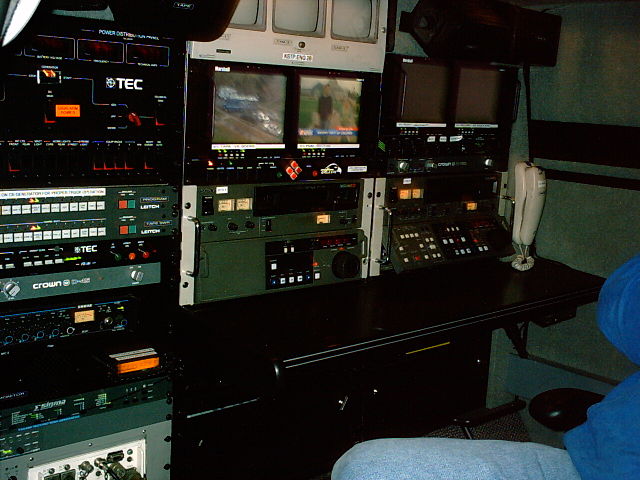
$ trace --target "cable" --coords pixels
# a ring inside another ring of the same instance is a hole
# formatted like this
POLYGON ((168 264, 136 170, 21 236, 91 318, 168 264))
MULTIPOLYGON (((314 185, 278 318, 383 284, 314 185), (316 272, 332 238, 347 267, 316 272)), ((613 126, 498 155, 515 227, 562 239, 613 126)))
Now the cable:
POLYGON ((533 267, 535 263, 535 259, 529 255, 529 246, 524 246, 524 250, 521 245, 517 245, 521 253, 513 260, 511 264, 513 268, 519 271, 525 271, 529 270, 533 267))

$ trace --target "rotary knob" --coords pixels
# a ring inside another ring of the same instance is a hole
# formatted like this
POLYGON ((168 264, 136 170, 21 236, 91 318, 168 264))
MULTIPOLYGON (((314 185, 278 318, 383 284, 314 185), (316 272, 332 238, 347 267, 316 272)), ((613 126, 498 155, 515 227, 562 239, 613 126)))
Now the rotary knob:
POLYGON ((131 279, 135 281, 136 282, 141 282, 144 276, 144 272, 140 270, 133 270, 130 274, 131 279))
POLYGON ((345 251, 341 251, 335 255, 332 264, 332 271, 335 277, 342 279, 355 278, 360 271, 360 259, 355 255, 345 251))
POLYGON ((403 173, 408 172, 409 168, 409 162, 404 160, 401 160, 397 162, 397 170, 399 173, 403 173))
POLYGON ((7 281, 2 288, 3 293, 9 298, 15 298, 19 293, 21 289, 17 282, 11 281, 7 281))

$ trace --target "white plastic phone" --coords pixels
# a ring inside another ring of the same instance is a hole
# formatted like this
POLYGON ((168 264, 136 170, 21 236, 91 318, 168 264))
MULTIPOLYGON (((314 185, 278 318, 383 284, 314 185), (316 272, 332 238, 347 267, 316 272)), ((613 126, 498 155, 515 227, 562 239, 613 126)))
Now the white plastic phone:
POLYGON ((533 258, 528 255, 528 247, 532 244, 540 222, 545 201, 547 184, 544 171, 530 162, 519 162, 515 167, 515 200, 513 228, 513 241, 519 248, 521 253, 512 264, 517 270, 529 270, 533 265, 533 258))

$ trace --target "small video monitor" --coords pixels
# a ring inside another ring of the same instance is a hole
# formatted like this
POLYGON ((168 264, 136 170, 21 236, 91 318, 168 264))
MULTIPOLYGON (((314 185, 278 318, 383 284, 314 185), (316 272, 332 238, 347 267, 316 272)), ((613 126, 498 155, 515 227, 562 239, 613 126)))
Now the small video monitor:
POLYGON ((240 0, 232 17, 229 25, 231 28, 235 28, 264 31, 266 28, 266 0, 240 0))
POLYGON ((454 122, 457 128, 471 127, 478 128, 497 128, 499 112, 503 74, 498 68, 488 67, 477 67, 461 66, 459 74, 458 89, 456 98, 454 122))
POLYGON ((450 68, 443 64, 415 62, 413 63, 402 63, 401 68, 398 94, 399 98, 396 127, 446 127, 450 76, 450 68))
POLYGON ((217 67, 214 76, 212 138, 212 150, 264 148, 284 148, 284 123, 286 92, 286 75, 277 73, 237 72, 228 67, 217 67))
POLYGON ((352 41, 369 42, 373 43, 377 40, 378 0, 334 0, 331 17, 332 21, 331 28, 331 35, 333 38, 352 41))
POLYGON ((298 148, 359 148, 358 140, 362 87, 364 80, 359 78, 351 78, 328 76, 299 75, 298 139, 298 148))
POLYGON ((272 27, 274 32, 308 36, 316 36, 320 37, 324 36, 326 11, 326 0, 274 0, 273 9, 273 18, 272 27))

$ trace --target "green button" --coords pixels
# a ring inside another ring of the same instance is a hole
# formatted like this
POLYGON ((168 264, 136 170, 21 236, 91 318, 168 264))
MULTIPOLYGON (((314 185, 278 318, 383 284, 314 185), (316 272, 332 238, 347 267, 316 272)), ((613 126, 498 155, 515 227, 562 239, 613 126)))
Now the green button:
POLYGON ((128 200, 128 208, 132 209, 136 207, 136 205, 135 200, 128 200))
POLYGON ((130 225, 129 228, 129 234, 133 234, 137 233, 137 226, 135 225, 130 225))

